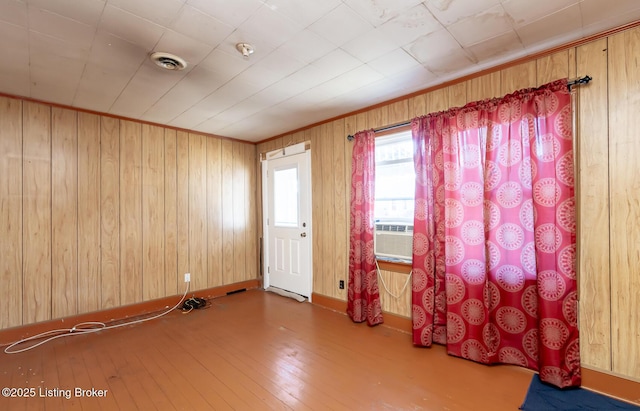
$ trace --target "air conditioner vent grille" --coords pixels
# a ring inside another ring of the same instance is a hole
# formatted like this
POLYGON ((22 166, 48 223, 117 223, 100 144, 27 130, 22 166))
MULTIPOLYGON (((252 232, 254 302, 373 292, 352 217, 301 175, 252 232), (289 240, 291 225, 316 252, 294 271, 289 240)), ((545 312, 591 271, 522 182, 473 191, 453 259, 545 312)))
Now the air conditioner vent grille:
POLYGON ((376 223, 375 227, 374 248, 376 256, 394 258, 404 260, 411 260, 412 256, 413 234, 414 225, 403 223, 376 223))

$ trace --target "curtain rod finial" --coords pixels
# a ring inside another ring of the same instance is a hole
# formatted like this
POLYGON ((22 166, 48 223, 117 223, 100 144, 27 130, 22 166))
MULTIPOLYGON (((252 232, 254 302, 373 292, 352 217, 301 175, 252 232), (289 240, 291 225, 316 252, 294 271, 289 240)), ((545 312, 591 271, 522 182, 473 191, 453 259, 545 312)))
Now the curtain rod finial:
POLYGON ((348 135, 347 138, 348 141, 352 141, 356 138, 352 135, 348 135))

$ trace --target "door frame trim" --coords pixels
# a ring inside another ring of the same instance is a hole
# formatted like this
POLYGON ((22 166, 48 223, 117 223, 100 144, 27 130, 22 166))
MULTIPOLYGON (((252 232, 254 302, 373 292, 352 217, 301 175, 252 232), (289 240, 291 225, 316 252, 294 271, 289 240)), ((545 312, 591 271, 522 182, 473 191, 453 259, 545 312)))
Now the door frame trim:
POLYGON ((267 176, 268 165, 268 161, 299 154, 304 154, 307 162, 309 184, 301 184, 301 188, 308 199, 308 212, 309 218, 308 223, 307 234, 309 238, 308 246, 309 250, 309 290, 308 301, 312 303, 313 285, 313 249, 312 186, 312 173, 310 145, 307 141, 280 149, 270 151, 261 156, 262 212, 262 229, 263 245, 262 249, 263 257, 262 271, 263 279, 263 289, 270 287, 270 276, 268 269, 270 263, 269 258, 269 243, 268 239, 269 231, 267 220, 269 214, 268 205, 269 204, 267 176))

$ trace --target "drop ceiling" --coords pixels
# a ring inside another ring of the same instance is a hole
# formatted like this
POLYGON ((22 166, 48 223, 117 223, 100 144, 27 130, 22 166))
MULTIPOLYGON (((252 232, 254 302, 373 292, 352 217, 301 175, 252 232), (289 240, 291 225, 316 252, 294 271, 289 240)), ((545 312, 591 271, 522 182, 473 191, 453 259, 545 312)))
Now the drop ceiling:
POLYGON ((254 142, 416 91, 640 19, 640 0, 631 0, 188 0, 0 0, 0 49, 4 55, 0 73, 0 92, 8 94, 254 142), (177 54, 189 64, 184 71, 168 71, 160 68, 147 58, 155 51, 177 54), (236 43, 250 43, 256 51, 247 58, 236 50, 236 43))

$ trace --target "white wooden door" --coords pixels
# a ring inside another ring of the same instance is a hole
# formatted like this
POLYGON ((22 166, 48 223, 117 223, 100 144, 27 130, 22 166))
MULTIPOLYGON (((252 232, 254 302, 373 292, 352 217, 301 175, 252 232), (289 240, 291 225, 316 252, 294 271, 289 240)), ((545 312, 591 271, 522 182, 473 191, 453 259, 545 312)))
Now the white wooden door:
POLYGON ((308 150, 297 154, 282 156, 266 160, 263 164, 264 209, 265 255, 265 288, 271 286, 311 298, 312 288, 311 237, 311 215, 310 154, 308 150))

